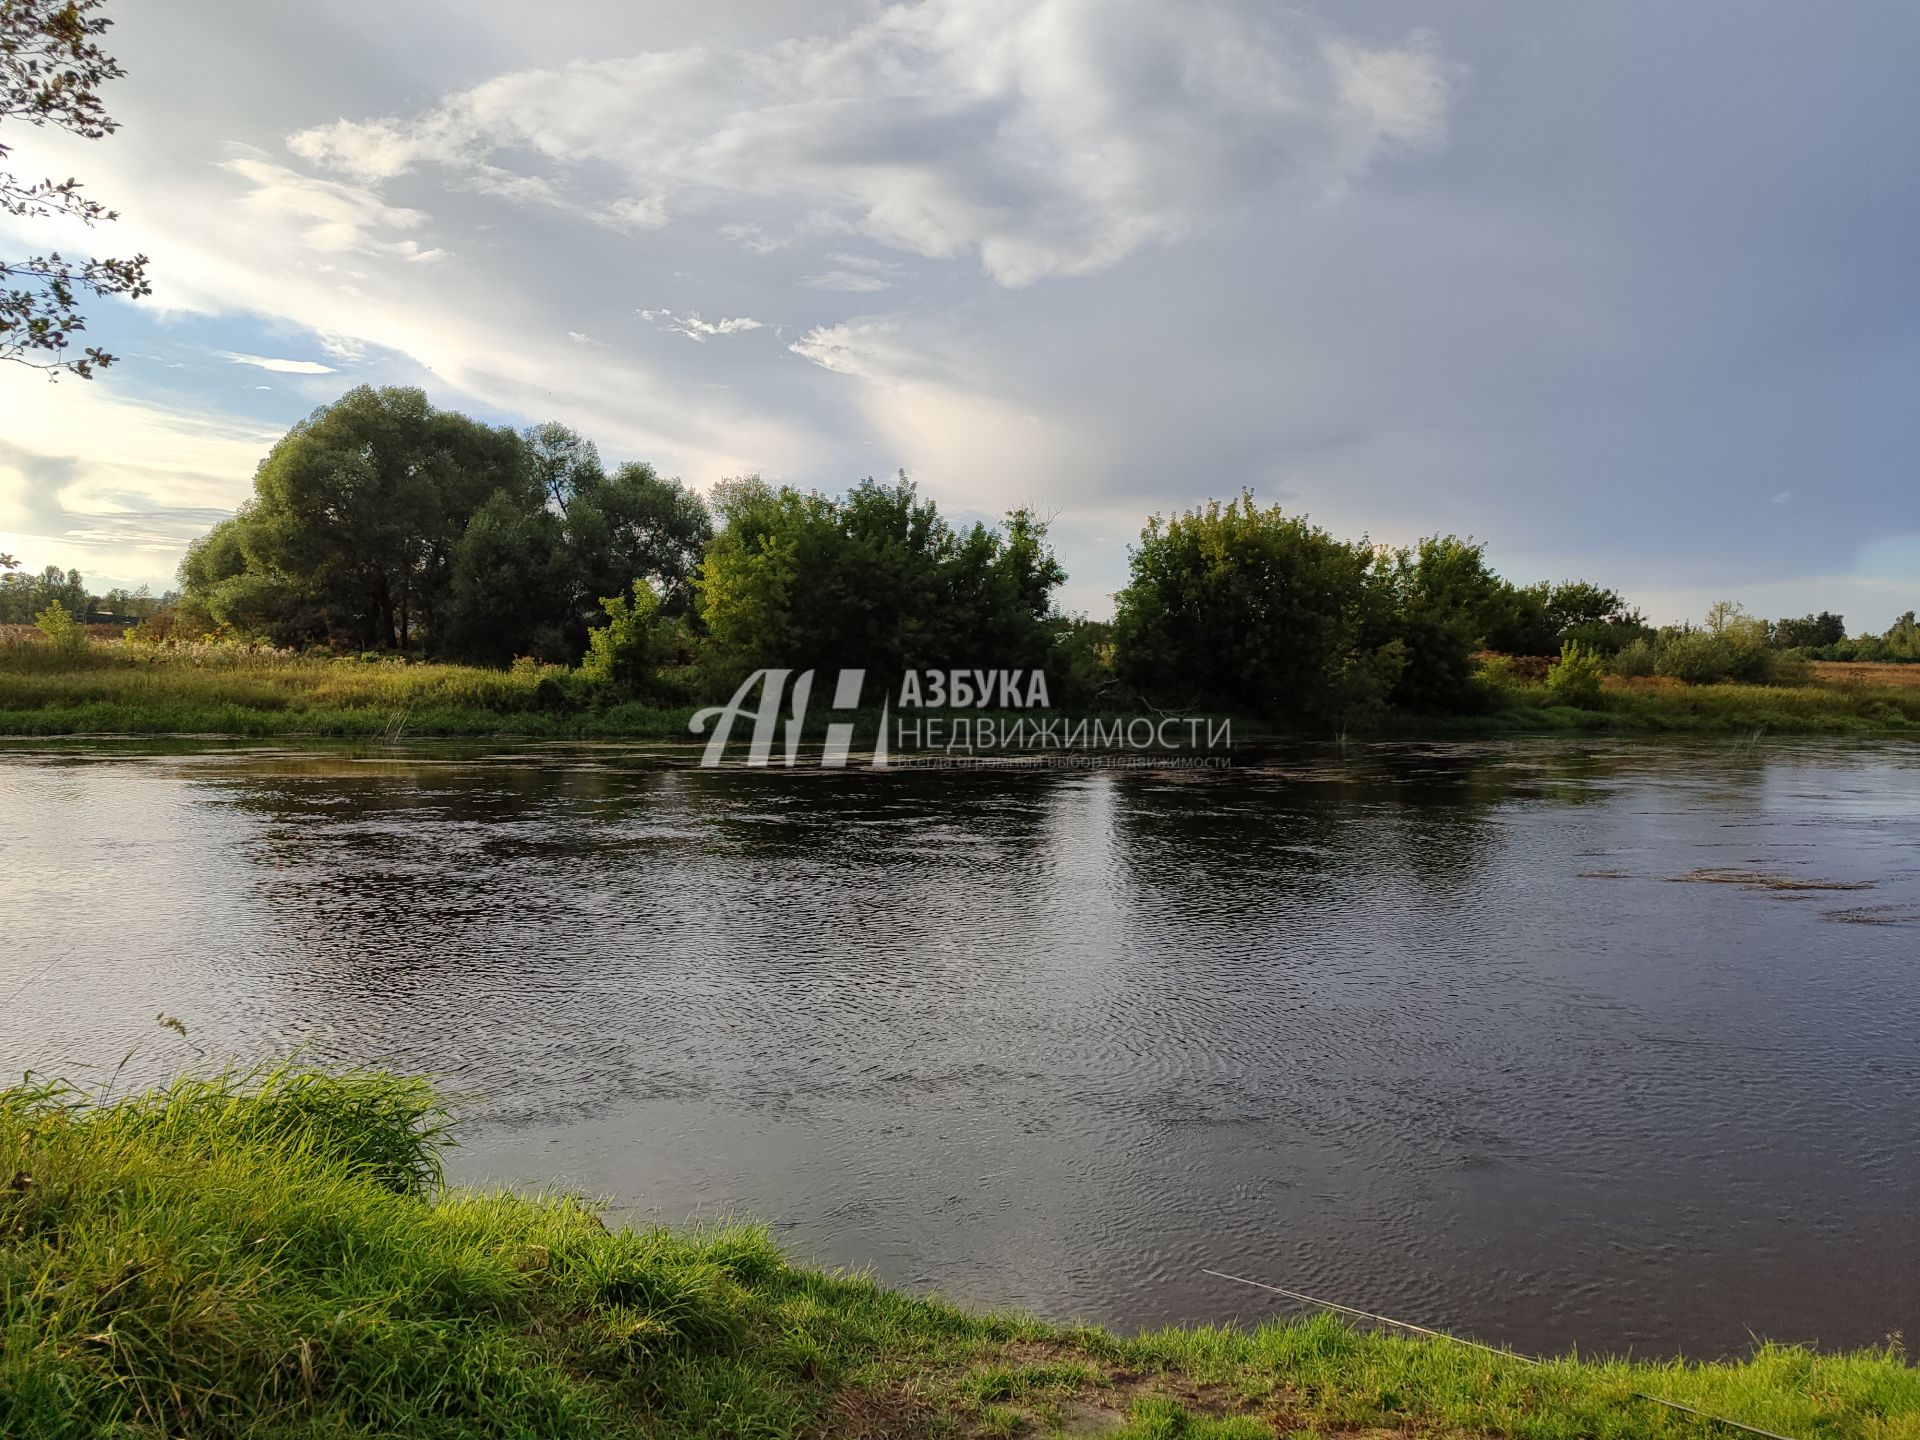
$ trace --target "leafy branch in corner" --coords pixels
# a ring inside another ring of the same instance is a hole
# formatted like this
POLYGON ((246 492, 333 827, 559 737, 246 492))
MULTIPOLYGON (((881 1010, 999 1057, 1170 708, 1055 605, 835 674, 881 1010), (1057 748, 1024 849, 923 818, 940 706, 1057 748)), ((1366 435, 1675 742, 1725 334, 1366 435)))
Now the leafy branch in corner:
MULTIPOLYGON (((102 139, 118 129, 97 92, 105 82, 124 76, 124 68, 103 50, 98 39, 114 22, 96 14, 105 0, 0 0, 0 120, 55 127, 83 139, 102 139)), ((15 261, 0 260, 0 358, 45 371, 54 379, 64 372, 87 378, 117 359, 98 347, 86 347, 78 357, 68 354, 86 322, 79 308, 83 296, 141 298, 152 292, 146 277, 147 257, 69 259, 56 252, 15 261)), ((13 147, 0 142, 0 212, 21 219, 60 218, 89 226, 118 219, 118 213, 87 197, 77 179, 24 181, 13 174, 9 164, 13 147)))

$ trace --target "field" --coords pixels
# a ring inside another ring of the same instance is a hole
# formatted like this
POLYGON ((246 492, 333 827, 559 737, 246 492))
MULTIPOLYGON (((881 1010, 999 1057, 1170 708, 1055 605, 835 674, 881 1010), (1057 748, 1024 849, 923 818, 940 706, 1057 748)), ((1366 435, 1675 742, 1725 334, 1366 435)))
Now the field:
POLYGON ((501 734, 565 737, 684 738, 691 710, 621 704, 592 707, 579 703, 579 688, 562 667, 522 667, 515 670, 287 654, 214 643, 161 648, 94 639, 78 650, 61 651, 16 627, 16 634, 0 636, 0 735, 141 734, 268 736, 296 734, 395 739, 410 736, 481 736, 501 734))
POLYGON ((792 1267, 758 1227, 696 1233, 608 1230, 591 1207, 571 1197, 446 1192, 439 1179, 447 1116, 426 1082, 374 1072, 281 1071, 188 1077, 161 1091, 106 1102, 33 1081, 0 1092, 0 1278, 0 1433, 23 1440, 63 1437, 686 1437, 1104 1435, 1114 1437, 1372 1436, 1696 1437, 1703 1423, 1649 1395, 1798 1438, 1904 1440, 1920 1437, 1920 1376, 1895 1349, 1834 1356, 1774 1347, 1732 1363, 1633 1363, 1566 1358, 1538 1365, 1447 1341, 1366 1334, 1324 1315, 1260 1329, 1169 1330, 1130 1338, 1010 1316, 975 1315, 880 1287, 866 1277, 792 1267))
POLYGON ((1822 661, 1814 661, 1810 667, 1815 678, 1824 683, 1837 685, 1902 688, 1920 688, 1920 664, 1822 661))

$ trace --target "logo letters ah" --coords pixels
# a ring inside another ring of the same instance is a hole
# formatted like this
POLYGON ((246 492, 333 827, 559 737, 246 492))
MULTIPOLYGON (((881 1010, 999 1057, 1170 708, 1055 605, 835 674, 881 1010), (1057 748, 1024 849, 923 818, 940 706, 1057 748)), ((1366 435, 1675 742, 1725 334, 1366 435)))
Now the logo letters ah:
MULTIPOLYGON (((748 766, 769 766, 776 735, 782 728, 782 701, 792 669, 769 668, 756 671, 744 680, 726 705, 704 708, 690 718, 690 732, 701 735, 714 726, 701 761, 702 768, 720 767, 736 720, 751 713, 754 726, 747 757, 748 766), (749 701, 758 688, 759 704, 750 711, 749 701)), ((807 670, 795 677, 784 727, 783 765, 791 767, 797 763, 806 709, 811 693, 815 671, 807 670)), ((855 727, 848 721, 828 725, 821 760, 823 767, 846 767, 855 727)), ((832 705, 835 710, 857 709, 865 673, 863 669, 843 669, 838 673, 832 705)), ((889 706, 884 705, 872 762, 877 768, 887 765, 886 729, 889 706)))

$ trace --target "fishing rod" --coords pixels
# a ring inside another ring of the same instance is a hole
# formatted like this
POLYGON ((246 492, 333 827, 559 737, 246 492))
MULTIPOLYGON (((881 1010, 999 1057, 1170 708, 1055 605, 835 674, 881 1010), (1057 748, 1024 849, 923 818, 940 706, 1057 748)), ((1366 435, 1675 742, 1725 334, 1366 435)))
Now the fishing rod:
MULTIPOLYGON (((1202 1267, 1203 1274, 1277 1294, 1294 1301, 1391 1326, 1430 1338, 1444 1340, 1537 1367, 1550 1365, 1547 1360, 1456 1336, 1440 1331, 1264 1282, 1202 1267)), ((1633 1397, 1769 1440, 1796 1440, 1791 1437, 1712 1413, 1684 1403, 1639 1391, 1630 1391, 1633 1397)))

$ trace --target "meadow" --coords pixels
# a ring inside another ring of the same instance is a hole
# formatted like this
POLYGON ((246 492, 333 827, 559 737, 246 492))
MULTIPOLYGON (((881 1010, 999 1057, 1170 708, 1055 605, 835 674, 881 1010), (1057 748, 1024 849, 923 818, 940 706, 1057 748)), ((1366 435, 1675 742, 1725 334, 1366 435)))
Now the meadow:
POLYGON ((1920 1437, 1920 1375, 1895 1347, 1833 1356, 1775 1346, 1727 1363, 1649 1362, 1566 1357, 1539 1364, 1449 1341, 1367 1333, 1322 1313, 1257 1329, 1172 1329, 1132 1337, 1006 1315, 978 1315, 881 1287, 865 1276, 790 1265, 762 1228, 612 1230, 580 1198, 448 1190, 441 1182, 448 1110, 427 1081, 378 1072, 281 1069, 200 1074, 147 1093, 110 1098, 31 1078, 0 1093, 0 1270, 0 1433, 26 1440, 66 1437, 694 1437, 1107 1435, 1114 1437, 1397 1436, 1696 1437, 1703 1422, 1648 1395, 1791 1436, 1900 1440, 1920 1437))
MULTIPOLYGON (((228 642, 146 645, 96 637, 65 645, 52 644, 30 626, 0 628, 0 736, 124 735, 315 736, 373 739, 485 737, 685 740, 694 706, 623 699, 568 667, 524 662, 502 669, 377 657, 303 655, 228 642)), ((1483 672, 1477 709, 1440 717, 1393 713, 1347 726, 1352 733, 1481 734, 1582 731, 1712 733, 1900 733, 1920 729, 1920 666, 1824 662, 1796 684, 1687 684, 1673 678, 1607 676, 1597 700, 1585 705, 1566 704, 1535 676, 1496 663, 1483 672)), ((1236 739, 1278 738, 1258 720, 1236 719, 1236 739)))

